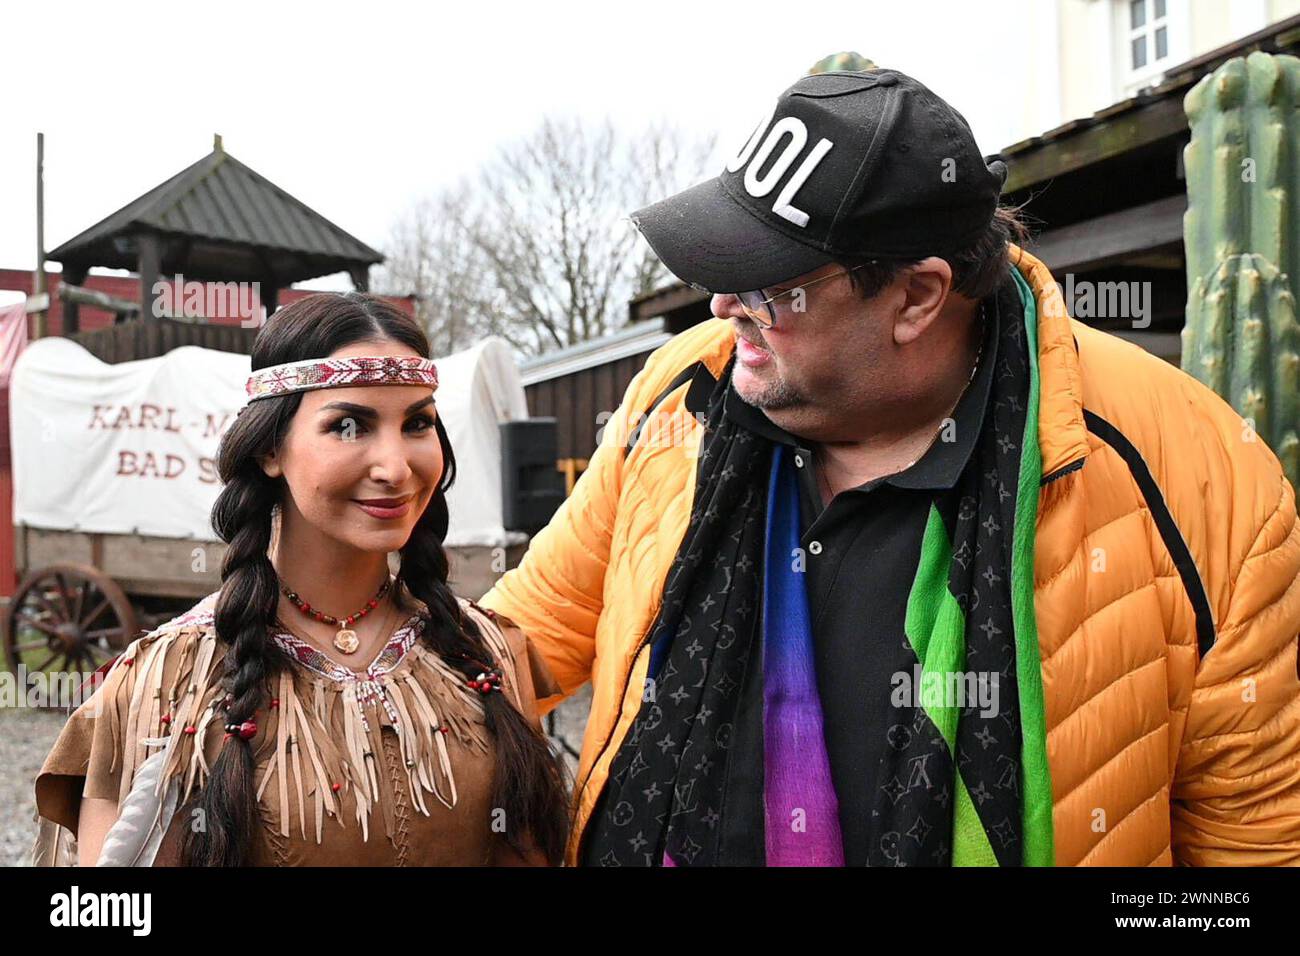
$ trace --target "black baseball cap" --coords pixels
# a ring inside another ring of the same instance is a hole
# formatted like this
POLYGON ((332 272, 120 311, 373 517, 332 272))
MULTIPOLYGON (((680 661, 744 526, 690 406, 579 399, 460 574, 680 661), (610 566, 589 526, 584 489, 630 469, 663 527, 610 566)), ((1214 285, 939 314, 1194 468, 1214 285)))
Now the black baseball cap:
POLYGON ((711 293, 757 290, 804 274, 843 257, 918 258, 953 251, 977 239, 993 218, 1007 171, 1001 161, 986 165, 965 119, 949 104, 913 78, 893 69, 830 73, 804 77, 786 91, 721 175, 633 213, 631 219, 669 270, 685 282, 711 293))

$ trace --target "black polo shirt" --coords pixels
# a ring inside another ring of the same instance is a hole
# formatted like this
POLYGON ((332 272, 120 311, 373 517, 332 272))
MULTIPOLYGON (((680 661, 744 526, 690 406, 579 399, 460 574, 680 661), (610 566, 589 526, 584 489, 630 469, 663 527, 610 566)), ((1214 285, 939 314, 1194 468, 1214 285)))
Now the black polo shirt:
MULTIPOLYGON (((919 562, 923 534, 935 496, 953 487, 971 457, 987 408, 996 360, 998 307, 988 308, 982 350, 975 376, 952 414, 955 425, 945 442, 943 433, 920 459, 906 470, 842 491, 824 508, 819 488, 818 461, 808 442, 775 426, 761 410, 744 402, 730 386, 723 410, 730 419, 757 434, 786 446, 798 470, 801 489, 801 543, 806 556, 806 583, 826 744, 837 797, 847 865, 866 865, 877 770, 890 727, 897 722, 897 713, 890 705, 891 677, 901 671, 910 674, 917 660, 904 629, 906 607, 919 562)), ((746 671, 728 766, 727 794, 720 848, 720 862, 732 865, 762 865, 764 860, 763 779, 753 768, 762 766, 763 737, 761 667, 749 666, 746 671)))

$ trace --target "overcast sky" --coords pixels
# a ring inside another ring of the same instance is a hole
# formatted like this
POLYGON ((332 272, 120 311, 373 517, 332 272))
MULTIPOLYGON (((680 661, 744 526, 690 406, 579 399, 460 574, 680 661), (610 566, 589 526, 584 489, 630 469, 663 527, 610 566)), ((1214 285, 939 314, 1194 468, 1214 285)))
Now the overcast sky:
POLYGON ((856 0, 852 2, 663 2, 514 2, 398 3, 381 0, 341 3, 67 3, 20 0, 6 4, 0 27, 6 82, 0 149, 0 269, 35 267, 34 133, 46 133, 46 248, 53 248, 209 152, 214 131, 222 133, 226 150, 351 233, 383 250, 394 218, 411 202, 470 173, 499 146, 529 132, 545 114, 612 118, 629 128, 666 118, 688 131, 717 132, 721 150, 734 151, 778 94, 827 53, 850 49, 914 75, 955 105, 968 119, 985 154, 1032 134, 1005 105, 1017 93, 1016 50, 1031 39, 1022 14, 1034 0, 856 0))

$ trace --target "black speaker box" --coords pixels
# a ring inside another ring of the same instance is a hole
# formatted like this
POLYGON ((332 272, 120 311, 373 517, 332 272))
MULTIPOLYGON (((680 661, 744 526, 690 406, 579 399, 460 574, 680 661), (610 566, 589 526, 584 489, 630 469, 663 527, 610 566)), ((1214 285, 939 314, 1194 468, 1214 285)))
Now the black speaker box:
POLYGON ((502 455, 502 482, 504 526, 507 530, 516 530, 534 534, 547 524, 565 498, 564 476, 556 469, 558 428, 556 419, 551 416, 501 423, 500 428, 502 455))

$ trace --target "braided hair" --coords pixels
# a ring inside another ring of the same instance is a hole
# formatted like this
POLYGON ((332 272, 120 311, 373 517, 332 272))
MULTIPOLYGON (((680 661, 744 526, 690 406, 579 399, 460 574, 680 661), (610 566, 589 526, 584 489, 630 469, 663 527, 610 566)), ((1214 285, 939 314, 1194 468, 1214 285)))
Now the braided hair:
MULTIPOLYGON (((270 478, 262 469, 260 460, 280 448, 303 396, 296 392, 249 403, 222 437, 216 466, 223 486, 211 513, 213 529, 228 546, 222 565, 222 584, 214 611, 216 638, 226 646, 222 675, 226 725, 249 721, 271 699, 270 680, 289 664, 269 636, 277 614, 280 583, 269 556, 274 512, 287 494, 283 478, 270 478)), ((566 798, 562 766, 544 738, 501 692, 482 694, 486 728, 495 740, 492 803, 511 823, 503 837, 521 855, 536 848, 553 864, 561 860, 566 833, 566 798)), ((440 485, 402 548, 396 593, 407 592, 424 603, 422 641, 471 680, 493 656, 479 630, 463 611, 447 583, 449 563, 442 545, 449 521, 446 492, 455 478, 455 460, 440 416, 434 420, 445 462, 440 485)), ((428 356, 428 337, 415 321, 380 298, 360 293, 327 294, 308 296, 279 311, 259 332, 252 351, 252 369, 330 355, 349 344, 380 340, 396 341, 428 356)), ((241 866, 251 861, 258 821, 252 742, 237 734, 228 735, 191 807, 201 813, 205 826, 187 831, 181 856, 192 866, 241 866)))

